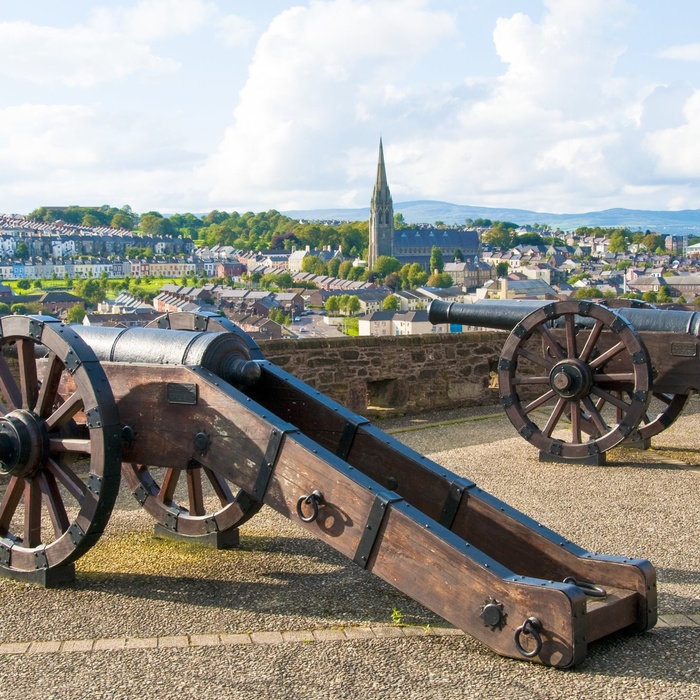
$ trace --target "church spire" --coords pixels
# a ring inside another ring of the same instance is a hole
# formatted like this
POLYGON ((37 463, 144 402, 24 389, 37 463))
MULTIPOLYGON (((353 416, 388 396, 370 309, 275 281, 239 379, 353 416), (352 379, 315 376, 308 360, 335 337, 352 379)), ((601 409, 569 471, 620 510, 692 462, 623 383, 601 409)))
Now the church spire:
POLYGON ((385 165, 382 139, 380 136, 377 175, 370 207, 368 266, 372 270, 379 256, 394 256, 394 237, 393 204, 388 184, 385 165))

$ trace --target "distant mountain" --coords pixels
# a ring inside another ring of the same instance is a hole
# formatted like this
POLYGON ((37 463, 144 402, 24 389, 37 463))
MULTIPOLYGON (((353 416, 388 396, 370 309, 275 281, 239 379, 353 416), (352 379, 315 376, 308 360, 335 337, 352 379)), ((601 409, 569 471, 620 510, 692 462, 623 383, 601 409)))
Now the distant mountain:
MULTIPOLYGON (((652 230, 659 232, 696 235, 700 234, 700 210, 662 211, 637 210, 618 208, 574 214, 556 214, 519 209, 480 207, 461 205, 438 201, 421 200, 394 204, 394 212, 402 214, 407 223, 433 223, 438 220, 448 224, 463 224, 467 218, 473 219, 482 218, 513 222, 521 225, 538 223, 565 230, 573 230, 581 226, 595 226, 608 227, 623 226, 631 229, 652 230)), ((360 221, 369 219, 369 207, 353 209, 329 209, 286 211, 282 213, 293 218, 316 220, 360 221)))

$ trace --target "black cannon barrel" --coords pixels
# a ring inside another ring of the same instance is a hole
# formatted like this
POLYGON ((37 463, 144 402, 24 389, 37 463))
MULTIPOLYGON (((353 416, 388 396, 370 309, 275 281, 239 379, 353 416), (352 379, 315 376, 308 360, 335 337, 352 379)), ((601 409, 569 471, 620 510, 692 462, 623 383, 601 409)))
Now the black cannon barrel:
POLYGON ((543 302, 536 300, 484 300, 474 303, 463 303, 434 300, 429 304, 428 311, 429 319, 432 324, 442 324, 446 323, 485 327, 497 330, 511 330, 528 314, 551 302, 543 302))
MULTIPOLYGON (((527 314, 555 302, 544 300, 481 300, 472 304, 434 300, 428 306, 429 321, 434 324, 447 323, 484 327, 500 330, 512 330, 527 314)), ((700 313, 693 311, 635 308, 619 308, 613 310, 627 320, 637 331, 646 332, 688 333, 700 338, 700 313)))
POLYGON ((93 350, 99 360, 116 362, 176 365, 199 365, 208 369, 230 383, 248 385, 257 381, 261 373, 260 366, 248 358, 246 349, 237 335, 226 332, 195 332, 184 330, 133 327, 125 329, 106 327, 96 327, 75 325, 75 330, 93 350))

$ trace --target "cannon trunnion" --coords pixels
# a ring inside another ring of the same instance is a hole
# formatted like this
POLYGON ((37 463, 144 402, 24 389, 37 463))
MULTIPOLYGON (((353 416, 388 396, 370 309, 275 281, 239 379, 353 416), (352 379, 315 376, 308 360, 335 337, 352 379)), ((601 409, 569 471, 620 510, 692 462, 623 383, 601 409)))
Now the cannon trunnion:
POLYGON ((648 447, 650 438, 671 425, 681 412, 691 393, 700 389, 700 313, 635 307, 613 309, 588 301, 485 300, 472 305, 434 301, 428 310, 432 323, 450 323, 512 331, 504 344, 498 367, 499 392, 504 411, 520 435, 540 450, 543 458, 602 462, 606 451, 624 442, 648 447))
POLYGON ((128 487, 162 530, 199 542, 216 533, 231 545, 229 534, 265 504, 503 655, 559 667, 569 667, 584 660, 589 643, 619 631, 641 632, 656 624, 655 571, 648 561, 591 554, 441 466, 407 448, 369 423, 264 359, 258 347, 244 333, 213 317, 172 315, 151 329, 114 330, 66 327, 50 318, 16 316, 0 318, 0 395, 0 465, 4 493, 0 502, 0 575, 52 586, 74 577, 74 561, 100 538, 115 500, 121 472, 128 487), (184 497, 175 488, 181 480, 186 486, 184 497))

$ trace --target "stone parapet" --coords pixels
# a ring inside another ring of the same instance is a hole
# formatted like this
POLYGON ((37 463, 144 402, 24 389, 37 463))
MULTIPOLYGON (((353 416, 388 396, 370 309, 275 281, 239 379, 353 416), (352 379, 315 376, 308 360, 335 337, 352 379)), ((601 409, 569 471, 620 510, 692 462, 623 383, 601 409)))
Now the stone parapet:
POLYGON ((407 336, 289 339, 265 341, 260 344, 266 358, 288 372, 352 410, 363 415, 384 414, 408 414, 431 410, 492 404, 498 400, 497 390, 491 387, 503 343, 509 334, 502 332, 471 332, 467 333, 407 336))

